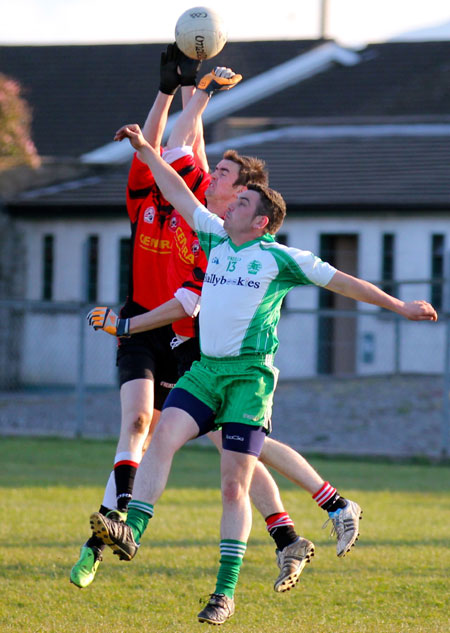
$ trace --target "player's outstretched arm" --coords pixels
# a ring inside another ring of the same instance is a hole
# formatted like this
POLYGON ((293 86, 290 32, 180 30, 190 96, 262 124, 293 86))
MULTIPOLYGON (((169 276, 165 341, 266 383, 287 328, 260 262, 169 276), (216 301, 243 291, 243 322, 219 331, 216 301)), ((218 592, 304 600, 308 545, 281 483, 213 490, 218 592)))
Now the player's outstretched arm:
POLYGON ((186 312, 178 299, 174 298, 162 304, 153 310, 131 318, 120 318, 112 309, 105 306, 94 307, 88 314, 86 318, 94 330, 102 330, 113 336, 120 337, 128 337, 133 334, 158 328, 167 325, 191 315, 186 312))
POLYGON ((113 140, 121 141, 127 137, 131 144, 139 153, 139 158, 149 166, 154 176, 156 182, 163 195, 166 199, 184 218, 191 227, 194 228, 194 223, 193 218, 195 209, 199 206, 198 200, 188 188, 183 180, 174 170, 171 166, 166 163, 144 138, 138 124, 130 124, 124 126, 117 131, 113 140))
POLYGON ((432 321, 437 321, 437 313, 431 304, 425 301, 421 300, 405 302, 384 292, 376 286, 368 282, 339 271, 337 271, 326 287, 327 289, 355 300, 375 305, 392 311, 401 315, 410 320, 419 321, 425 320, 432 321))

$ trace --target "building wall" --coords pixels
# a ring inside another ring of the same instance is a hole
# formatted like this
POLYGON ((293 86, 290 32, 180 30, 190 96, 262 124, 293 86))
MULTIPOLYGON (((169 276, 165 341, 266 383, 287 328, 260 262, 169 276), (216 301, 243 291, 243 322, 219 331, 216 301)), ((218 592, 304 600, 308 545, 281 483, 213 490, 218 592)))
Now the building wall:
MULTIPOLYGON (((405 218, 392 213, 383 217, 367 214, 357 220, 353 217, 287 218, 284 231, 288 236, 288 244, 320 253, 320 234, 357 234, 359 242, 357 276, 379 284, 382 276, 382 236, 386 233, 394 233, 396 241, 394 262, 395 279, 416 283, 399 284, 398 297, 406 301, 421 299, 430 300, 431 256, 432 234, 445 234, 446 250, 450 253, 450 220, 441 215, 405 218)), ((396 363, 396 355, 402 371, 409 372, 441 373, 444 367, 445 328, 443 323, 414 323, 400 319, 397 334, 391 316, 374 306, 358 303, 357 354, 357 373, 366 374, 391 372, 396 363), (371 360, 367 362, 367 341, 372 346, 371 360), (400 337, 396 350, 396 337, 400 331, 400 337)), ((317 320, 316 316, 290 315, 286 320, 283 316, 279 327, 280 345, 277 361, 283 378, 315 375, 316 369, 315 360, 317 341, 317 320)), ((299 288, 292 291, 288 298, 289 309, 316 308, 318 300, 316 288, 299 288)))
MULTIPOLYGON (((393 214, 382 216, 365 214, 363 218, 347 217, 292 217, 287 219, 283 230, 289 245, 319 253, 321 234, 358 234, 358 276, 376 282, 380 281, 382 268, 382 233, 392 233, 396 235, 395 276, 397 280, 416 282, 401 285, 398 292, 401 299, 431 299, 428 280, 431 276, 431 236, 436 233, 446 235, 446 250, 450 250, 450 220, 438 215, 406 218, 393 214)), ((42 299, 42 246, 44 235, 54 234, 55 254, 53 302, 80 302, 83 295, 83 245, 89 235, 99 235, 99 280, 97 305, 116 305, 118 301, 119 271, 119 239, 129 237, 129 224, 126 218, 118 219, 64 220, 20 221, 18 227, 23 236, 26 255, 26 276, 25 299, 36 300, 42 299)), ((44 310, 25 313, 23 330, 22 381, 27 384, 74 384, 83 364, 88 384, 110 385, 116 382, 116 371, 114 366, 115 340, 107 335, 91 331, 83 319, 88 306, 82 305, 70 316, 66 313, 44 310)), ((413 323, 403 320, 396 326, 390 315, 373 306, 359 305, 358 312, 356 343, 357 352, 356 372, 363 375, 393 372, 396 367, 403 372, 441 373, 444 366, 445 329, 443 324, 413 323)), ((316 375, 317 368, 318 304, 318 288, 304 287, 294 290, 289 294, 279 327, 280 347, 276 362, 281 371, 281 379, 291 379, 316 375)))

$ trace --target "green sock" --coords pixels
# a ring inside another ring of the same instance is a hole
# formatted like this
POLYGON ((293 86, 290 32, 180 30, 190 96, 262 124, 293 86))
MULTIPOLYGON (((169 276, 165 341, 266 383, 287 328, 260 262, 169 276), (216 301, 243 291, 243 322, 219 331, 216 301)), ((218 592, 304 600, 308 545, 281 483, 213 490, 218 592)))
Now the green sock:
POLYGON ((142 535, 147 527, 149 521, 153 514, 153 505, 136 500, 133 500, 129 503, 126 524, 131 527, 135 541, 139 543, 142 535))
POLYGON ((222 539, 220 543, 220 550, 221 554, 219 571, 217 576, 216 587, 214 593, 224 593, 228 598, 233 598, 236 585, 238 580, 240 569, 246 549, 246 543, 241 541, 226 539, 222 539))

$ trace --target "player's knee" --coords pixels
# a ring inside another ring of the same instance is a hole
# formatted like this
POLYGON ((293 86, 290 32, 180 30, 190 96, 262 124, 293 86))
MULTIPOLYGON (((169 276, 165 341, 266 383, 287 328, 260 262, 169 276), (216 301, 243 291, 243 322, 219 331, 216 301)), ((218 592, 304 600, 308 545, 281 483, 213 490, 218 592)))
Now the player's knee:
POLYGON ((140 412, 133 416, 130 427, 130 431, 132 435, 142 435, 147 434, 150 426, 151 418, 149 414, 144 412, 140 412))
POLYGON ((178 443, 176 429, 173 428, 173 425, 165 423, 164 417, 162 417, 155 430, 153 436, 152 443, 159 446, 161 451, 166 448, 170 450, 172 446, 178 446, 178 443))
POLYGON ((235 502, 244 496, 245 493, 245 489, 242 482, 235 477, 231 476, 224 476, 222 479, 222 495, 224 502, 229 503, 235 502))

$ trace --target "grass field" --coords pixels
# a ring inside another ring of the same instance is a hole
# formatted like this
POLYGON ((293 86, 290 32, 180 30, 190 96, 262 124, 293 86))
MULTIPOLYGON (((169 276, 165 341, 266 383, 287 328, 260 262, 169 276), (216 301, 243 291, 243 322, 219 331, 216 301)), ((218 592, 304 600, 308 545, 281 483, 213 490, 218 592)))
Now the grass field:
MULTIPOLYGON (((18 633, 172 633, 210 630, 196 621, 200 600, 213 590, 218 563, 220 500, 217 456, 212 450, 193 447, 183 449, 176 457, 169 487, 159 503, 136 559, 129 563, 119 562, 108 549, 93 586, 80 591, 68 582, 69 569, 78 557, 79 548, 89 534, 88 518, 91 511, 98 509, 114 449, 113 442, 0 438, 0 475, 2 518, 0 528, 0 631, 18 633)), ((316 555, 294 590, 278 596, 271 588, 277 573, 273 543, 257 513, 236 595, 236 615, 223 627, 227 632, 284 633, 443 633, 449 631, 449 578, 450 468, 442 466, 403 464, 310 458, 313 465, 343 493, 358 501, 364 510, 360 541, 346 559, 336 559, 334 539, 330 539, 328 530, 321 529, 326 516, 305 493, 280 479, 283 498, 299 532, 316 543, 316 555)))

